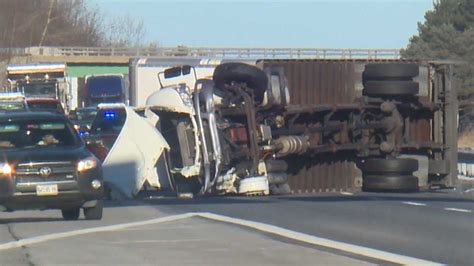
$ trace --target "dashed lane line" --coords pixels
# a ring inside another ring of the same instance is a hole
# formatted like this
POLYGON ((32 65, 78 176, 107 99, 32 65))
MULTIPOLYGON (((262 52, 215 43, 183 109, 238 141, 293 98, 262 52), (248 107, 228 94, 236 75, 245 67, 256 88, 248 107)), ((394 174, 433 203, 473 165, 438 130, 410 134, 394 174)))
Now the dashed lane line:
POLYGON ((474 192, 474 188, 470 188, 472 189, 468 189, 464 191, 463 192, 463 193, 467 193, 474 192))
POLYGON ((402 204, 414 206, 426 206, 428 205, 424 203, 412 202, 402 202, 402 204))
POLYGON ((355 195, 353 193, 349 192, 340 192, 340 194, 345 195, 355 195))
POLYGON ((463 209, 455 208, 444 208, 444 210, 449 211, 457 212, 466 213, 472 213, 472 210, 463 209))
POLYGON ((144 221, 128 223, 106 226, 84 229, 29 238, 11 242, 0 245, 0 251, 5 250, 22 247, 49 241, 71 237, 102 232, 109 232, 123 230, 128 228, 175 221, 195 217, 205 218, 210 220, 233 224, 254 229, 259 231, 264 232, 305 243, 342 251, 393 263, 407 265, 443 265, 438 263, 426 260, 406 256, 365 247, 318 237, 298 232, 272 225, 220 215, 204 212, 195 212, 168 216, 144 221))

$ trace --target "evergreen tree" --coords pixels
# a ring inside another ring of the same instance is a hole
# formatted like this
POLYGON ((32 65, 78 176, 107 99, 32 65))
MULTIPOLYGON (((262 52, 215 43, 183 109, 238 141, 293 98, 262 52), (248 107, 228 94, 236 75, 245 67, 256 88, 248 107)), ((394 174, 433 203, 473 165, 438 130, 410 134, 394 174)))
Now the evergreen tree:
POLYGON ((401 51, 402 57, 409 59, 443 59, 456 60, 466 62, 466 64, 457 66, 455 71, 456 76, 460 82, 460 94, 474 93, 474 0, 435 0, 433 9, 426 12, 424 23, 418 23, 418 35, 411 37, 407 48, 401 51))

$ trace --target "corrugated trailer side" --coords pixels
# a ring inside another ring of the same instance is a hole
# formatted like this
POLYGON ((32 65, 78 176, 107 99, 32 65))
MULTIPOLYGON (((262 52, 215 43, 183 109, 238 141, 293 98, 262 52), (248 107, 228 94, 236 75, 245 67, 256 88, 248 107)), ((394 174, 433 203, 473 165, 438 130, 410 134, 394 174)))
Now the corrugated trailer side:
MULTIPOLYGON (((283 66, 287 77, 290 90, 290 105, 333 104, 344 104, 353 103, 357 98, 361 97, 363 88, 362 75, 365 65, 375 61, 367 60, 263 60, 258 63, 262 68, 273 66, 283 66)), ((326 156, 312 158, 316 163, 311 166, 304 167, 290 178, 290 185, 295 193, 306 193, 330 191, 345 191, 358 190, 362 182, 361 173, 352 161, 338 161, 337 157, 331 158, 326 156)), ((435 119, 435 116, 428 117, 421 115, 412 119, 405 130, 411 141, 419 143, 430 141, 446 142, 445 138, 435 138, 435 132, 446 130, 443 124, 448 118, 444 109, 441 119, 435 119)), ((416 79, 420 85, 419 97, 425 102, 439 101, 438 94, 434 95, 433 89, 435 85, 431 76, 434 70, 430 64, 420 64, 420 75, 416 79)), ((445 131, 440 134, 446 136, 445 131)))

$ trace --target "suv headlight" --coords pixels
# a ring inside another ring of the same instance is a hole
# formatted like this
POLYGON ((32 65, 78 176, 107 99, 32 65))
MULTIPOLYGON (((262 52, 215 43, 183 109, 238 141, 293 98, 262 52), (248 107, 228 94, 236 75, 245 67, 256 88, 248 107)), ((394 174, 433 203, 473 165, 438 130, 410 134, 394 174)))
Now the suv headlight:
POLYGON ((7 176, 11 176, 13 172, 13 168, 7 163, 0 163, 0 175, 7 176))
POLYGON ((93 157, 88 157, 78 162, 77 167, 77 171, 79 172, 83 172, 97 167, 97 160, 93 157))

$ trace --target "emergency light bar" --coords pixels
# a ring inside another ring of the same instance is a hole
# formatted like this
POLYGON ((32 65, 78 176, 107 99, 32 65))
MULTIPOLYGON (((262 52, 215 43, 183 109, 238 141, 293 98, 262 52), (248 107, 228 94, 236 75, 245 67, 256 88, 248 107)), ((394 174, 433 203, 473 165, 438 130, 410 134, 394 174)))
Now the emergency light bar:
POLYGON ((127 106, 123 103, 101 103, 97 105, 98 109, 107 109, 120 108, 124 108, 127 106))

